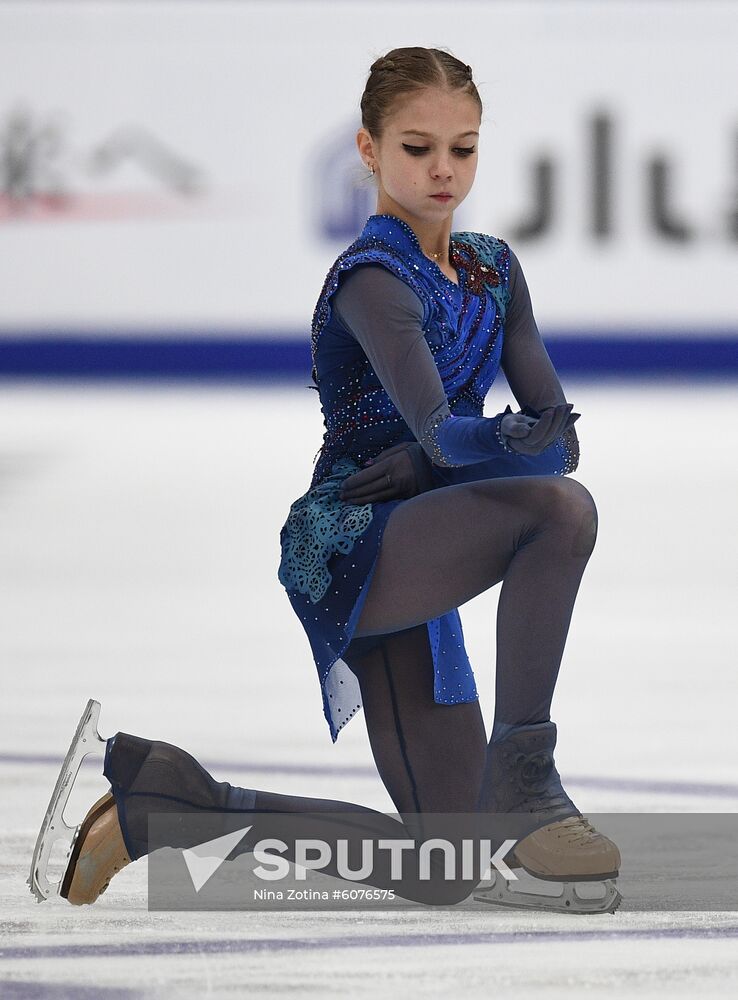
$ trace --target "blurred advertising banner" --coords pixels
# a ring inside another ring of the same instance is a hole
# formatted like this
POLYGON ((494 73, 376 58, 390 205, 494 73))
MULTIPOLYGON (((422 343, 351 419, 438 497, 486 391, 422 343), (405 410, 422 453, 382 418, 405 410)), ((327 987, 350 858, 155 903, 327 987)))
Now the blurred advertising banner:
POLYGON ((523 264, 539 326, 555 362, 607 370, 738 370, 738 22, 735 5, 716 2, 457 2, 449 18, 447 4, 411 0, 340 3, 280 2, 45 2, 0 4, 0 374, 43 374, 65 369, 64 352, 77 352, 81 371, 173 371, 266 371, 309 374, 309 328, 326 271, 376 209, 376 193, 355 147, 361 94, 373 60, 396 45, 442 46, 471 64, 484 107, 475 187, 454 214, 453 229, 488 232, 509 241, 523 264))

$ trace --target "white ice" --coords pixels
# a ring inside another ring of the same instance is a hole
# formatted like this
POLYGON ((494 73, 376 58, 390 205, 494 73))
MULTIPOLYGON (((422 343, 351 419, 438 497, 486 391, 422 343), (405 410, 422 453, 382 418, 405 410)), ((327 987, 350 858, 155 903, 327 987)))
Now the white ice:
MULTIPOLYGON (((146 860, 127 867, 94 906, 76 908, 57 898, 37 905, 26 884, 31 852, 61 761, 88 697, 102 702, 100 732, 105 738, 120 730, 184 746, 221 780, 256 788, 343 799, 390 811, 394 809, 375 771, 361 714, 331 744, 307 640, 278 580, 279 532, 291 502, 307 489, 323 429, 318 397, 299 384, 218 387, 4 384, 0 396, 0 607, 2 827, 0 833, 0 997, 380 996, 562 998, 582 989, 591 997, 726 996, 738 989, 738 912, 619 913, 589 917, 509 912, 148 912, 146 860)), ((582 457, 574 476, 593 493, 599 513, 599 534, 575 607, 552 712, 560 730, 556 761, 569 790, 584 812, 737 812, 738 802, 736 714, 737 413, 735 382, 585 382, 564 377, 568 397, 576 406, 582 457)), ((489 729, 492 711, 496 588, 463 606, 460 614, 489 729)), ((83 767, 66 818, 77 821, 107 786, 96 764, 83 767)), ((489 395, 485 413, 493 415, 514 399, 502 384, 489 395)))

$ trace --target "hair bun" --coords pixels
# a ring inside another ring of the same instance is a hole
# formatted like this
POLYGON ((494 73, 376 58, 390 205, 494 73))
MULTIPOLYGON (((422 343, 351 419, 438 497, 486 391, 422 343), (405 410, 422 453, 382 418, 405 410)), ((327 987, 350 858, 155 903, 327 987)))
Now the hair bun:
POLYGON ((392 60, 384 56, 380 56, 375 60, 370 69, 371 73, 380 73, 386 70, 393 70, 395 66, 392 60))
POLYGON ((472 70, 470 65, 466 65, 465 68, 467 75, 470 81, 472 78, 472 70))

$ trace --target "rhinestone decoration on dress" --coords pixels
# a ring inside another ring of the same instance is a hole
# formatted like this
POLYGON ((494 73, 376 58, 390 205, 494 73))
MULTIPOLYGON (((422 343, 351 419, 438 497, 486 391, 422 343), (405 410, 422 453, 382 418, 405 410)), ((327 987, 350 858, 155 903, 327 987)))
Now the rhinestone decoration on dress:
MULTIPOLYGON (((505 241, 483 233, 453 232, 449 239, 449 258, 458 275, 458 285, 422 252, 416 233, 402 219, 386 214, 370 215, 360 235, 335 260, 327 274, 313 314, 311 333, 312 387, 319 392, 325 427, 308 491, 293 502, 281 531, 281 560, 277 574, 308 637, 321 686, 324 712, 333 740, 362 705, 357 679, 343 658, 350 645, 379 555, 383 530, 394 508, 404 500, 360 504, 340 500, 341 483, 386 449, 415 439, 357 341, 334 316, 330 302, 345 273, 361 265, 383 266, 415 292, 423 306, 422 331, 437 368, 449 406, 432 425, 429 441, 420 442, 434 460, 432 489, 474 479, 479 466, 460 466, 441 450, 437 436, 449 437, 445 422, 460 417, 482 418, 485 399, 500 369, 506 314, 510 298, 510 250, 505 241)), ((458 608, 426 622, 434 672, 433 697, 441 705, 477 700, 476 684, 466 651, 458 608)), ((501 452, 491 463, 483 463, 486 475, 565 474, 577 466, 576 435, 573 428, 540 456, 524 456, 507 447, 495 428, 501 452)))

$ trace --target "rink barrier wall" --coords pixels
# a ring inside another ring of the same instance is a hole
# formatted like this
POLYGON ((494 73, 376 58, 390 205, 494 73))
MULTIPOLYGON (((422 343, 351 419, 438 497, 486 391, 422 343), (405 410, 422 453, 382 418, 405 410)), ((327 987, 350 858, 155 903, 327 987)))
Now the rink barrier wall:
MULTIPOLYGON (((0 378, 76 378, 247 379, 252 377, 285 378, 301 377, 310 383, 311 360, 309 338, 305 335, 283 338, 267 332, 261 337, 199 335, 194 331, 156 336, 128 331, 113 337, 87 331, 82 336, 68 330, 61 334, 0 331, 0 378)), ((700 374, 714 377, 738 375, 738 330, 692 330, 675 335, 664 332, 609 331, 606 335, 588 336, 572 331, 546 335, 546 348, 558 373, 592 376, 661 376, 700 374)))

